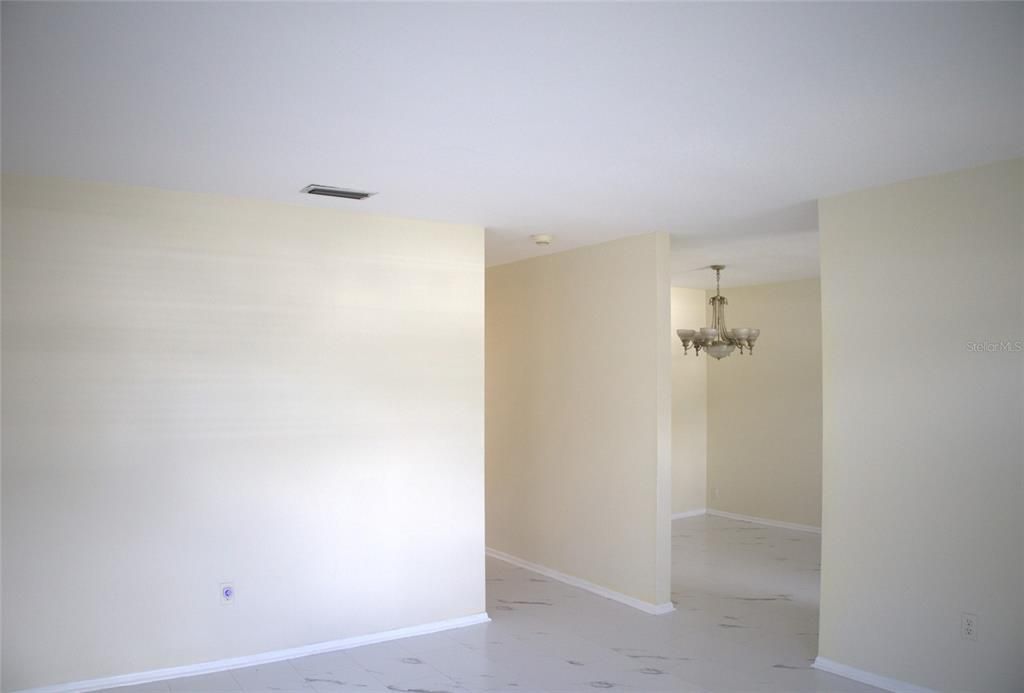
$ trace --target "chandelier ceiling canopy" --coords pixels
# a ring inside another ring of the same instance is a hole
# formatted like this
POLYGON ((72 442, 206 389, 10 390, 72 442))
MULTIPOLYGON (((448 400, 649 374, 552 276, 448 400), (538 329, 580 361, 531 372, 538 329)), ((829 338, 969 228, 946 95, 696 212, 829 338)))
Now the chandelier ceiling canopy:
POLYGON ((720 294, 720 274, 725 265, 711 265, 710 268, 716 271, 716 295, 709 299, 709 303, 712 307, 712 318, 710 327, 703 327, 698 330, 688 329, 678 329, 677 334, 684 348, 684 353, 688 353, 692 346, 695 351, 695 355, 699 355, 703 349, 712 357, 718 360, 728 356, 739 346, 740 353, 752 354, 755 342, 761 331, 755 328, 726 328, 725 309, 728 300, 720 294))

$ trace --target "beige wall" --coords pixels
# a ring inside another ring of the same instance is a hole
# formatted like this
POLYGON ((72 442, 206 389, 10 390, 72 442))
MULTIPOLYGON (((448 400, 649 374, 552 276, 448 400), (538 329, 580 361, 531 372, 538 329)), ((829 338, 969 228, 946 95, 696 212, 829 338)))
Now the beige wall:
POLYGON ((669 324, 668 238, 663 234, 649 234, 487 269, 486 330, 486 375, 487 542, 490 547, 655 605, 670 601, 671 395, 669 324))
POLYGON ((8 690, 233 657, 470 615, 484 611, 483 462, 483 234, 480 228, 383 218, 209 196, 71 183, 6 179, 3 191, 3 407, 4 687, 8 690), (234 581, 238 601, 228 608, 219 604, 219 584, 234 581))
POLYGON ((1024 159, 911 181, 824 200, 820 206, 824 356, 824 518, 820 656, 856 668, 919 685, 947 691, 1020 691, 1024 674, 1024 351, 974 351, 970 344, 1024 339, 1024 159), (960 639, 961 612, 978 615, 977 641, 960 639))
POLYGON ((706 506, 707 468, 707 358, 703 355, 695 357, 693 351, 685 355, 674 330, 681 328, 698 328, 706 324, 706 296, 704 290, 672 287, 671 292, 672 317, 669 341, 672 355, 672 457, 673 513, 703 510, 706 506))
POLYGON ((821 313, 819 280, 805 280, 723 289, 722 293, 728 298, 727 321, 728 327, 758 327, 761 331, 753 356, 736 352, 721 361, 708 360, 708 508, 813 527, 820 527, 821 505, 821 313))

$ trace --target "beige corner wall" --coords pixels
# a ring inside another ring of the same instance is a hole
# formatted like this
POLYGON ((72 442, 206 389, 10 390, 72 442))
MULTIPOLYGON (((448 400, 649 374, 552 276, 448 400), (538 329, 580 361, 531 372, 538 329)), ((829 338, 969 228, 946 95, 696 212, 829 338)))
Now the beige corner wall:
POLYGON ((706 507, 707 477, 707 363, 705 356, 695 357, 692 351, 685 356, 674 330, 681 328, 695 329, 706 324, 706 295, 704 290, 673 287, 671 291, 672 320, 669 339, 672 356, 672 458, 673 514, 702 510, 706 507))
POLYGON ((652 604, 666 604, 670 598, 671 422, 670 327, 669 246, 666 234, 649 234, 489 268, 486 293, 486 388, 487 546, 652 604))
POLYGON ((820 202, 824 336, 824 511, 820 656, 861 670, 944 691, 1020 691, 1024 676, 1024 356, 1024 335, 1024 159, 872 189, 820 202), (977 641, 961 639, 961 612, 977 614, 977 641), (1009 352, 980 346, 1011 341, 1009 352))
POLYGON ((247 655, 476 614, 485 609, 483 509, 483 233, 481 228, 366 216, 217 197, 56 181, 3 181, 3 595, 5 691, 247 655), (219 585, 230 580, 237 588, 237 602, 228 608, 219 604, 219 585))
POLYGON ((752 357, 737 351, 721 361, 708 361, 708 508, 813 527, 820 527, 822 493, 821 488, 821 312, 819 280, 804 280, 725 289, 721 292, 728 298, 727 317, 728 327, 756 327, 762 329, 752 357))

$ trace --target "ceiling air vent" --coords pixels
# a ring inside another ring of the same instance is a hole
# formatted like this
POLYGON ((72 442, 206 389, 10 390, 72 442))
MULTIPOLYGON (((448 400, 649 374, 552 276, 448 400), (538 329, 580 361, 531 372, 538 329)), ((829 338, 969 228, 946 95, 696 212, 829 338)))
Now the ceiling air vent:
POLYGON ((377 193, 375 193, 334 187, 321 185, 312 184, 303 188, 301 192, 316 195, 335 197, 357 200, 363 200, 377 193))

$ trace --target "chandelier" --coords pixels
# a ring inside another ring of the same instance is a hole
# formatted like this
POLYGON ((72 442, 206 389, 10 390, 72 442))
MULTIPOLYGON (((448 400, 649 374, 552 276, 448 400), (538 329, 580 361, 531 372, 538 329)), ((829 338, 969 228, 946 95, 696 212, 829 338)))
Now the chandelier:
POLYGON ((752 354, 754 344, 760 333, 758 328, 727 328, 725 318, 725 307, 728 302, 720 293, 720 273, 725 265, 710 265, 716 274, 716 295, 709 299, 709 303, 712 307, 711 327, 703 327, 698 330, 686 329, 678 329, 677 334, 684 348, 684 353, 688 353, 692 346, 695 351, 695 355, 699 355, 702 349, 717 360, 727 357, 738 347, 743 355, 745 348, 748 354, 752 354))

